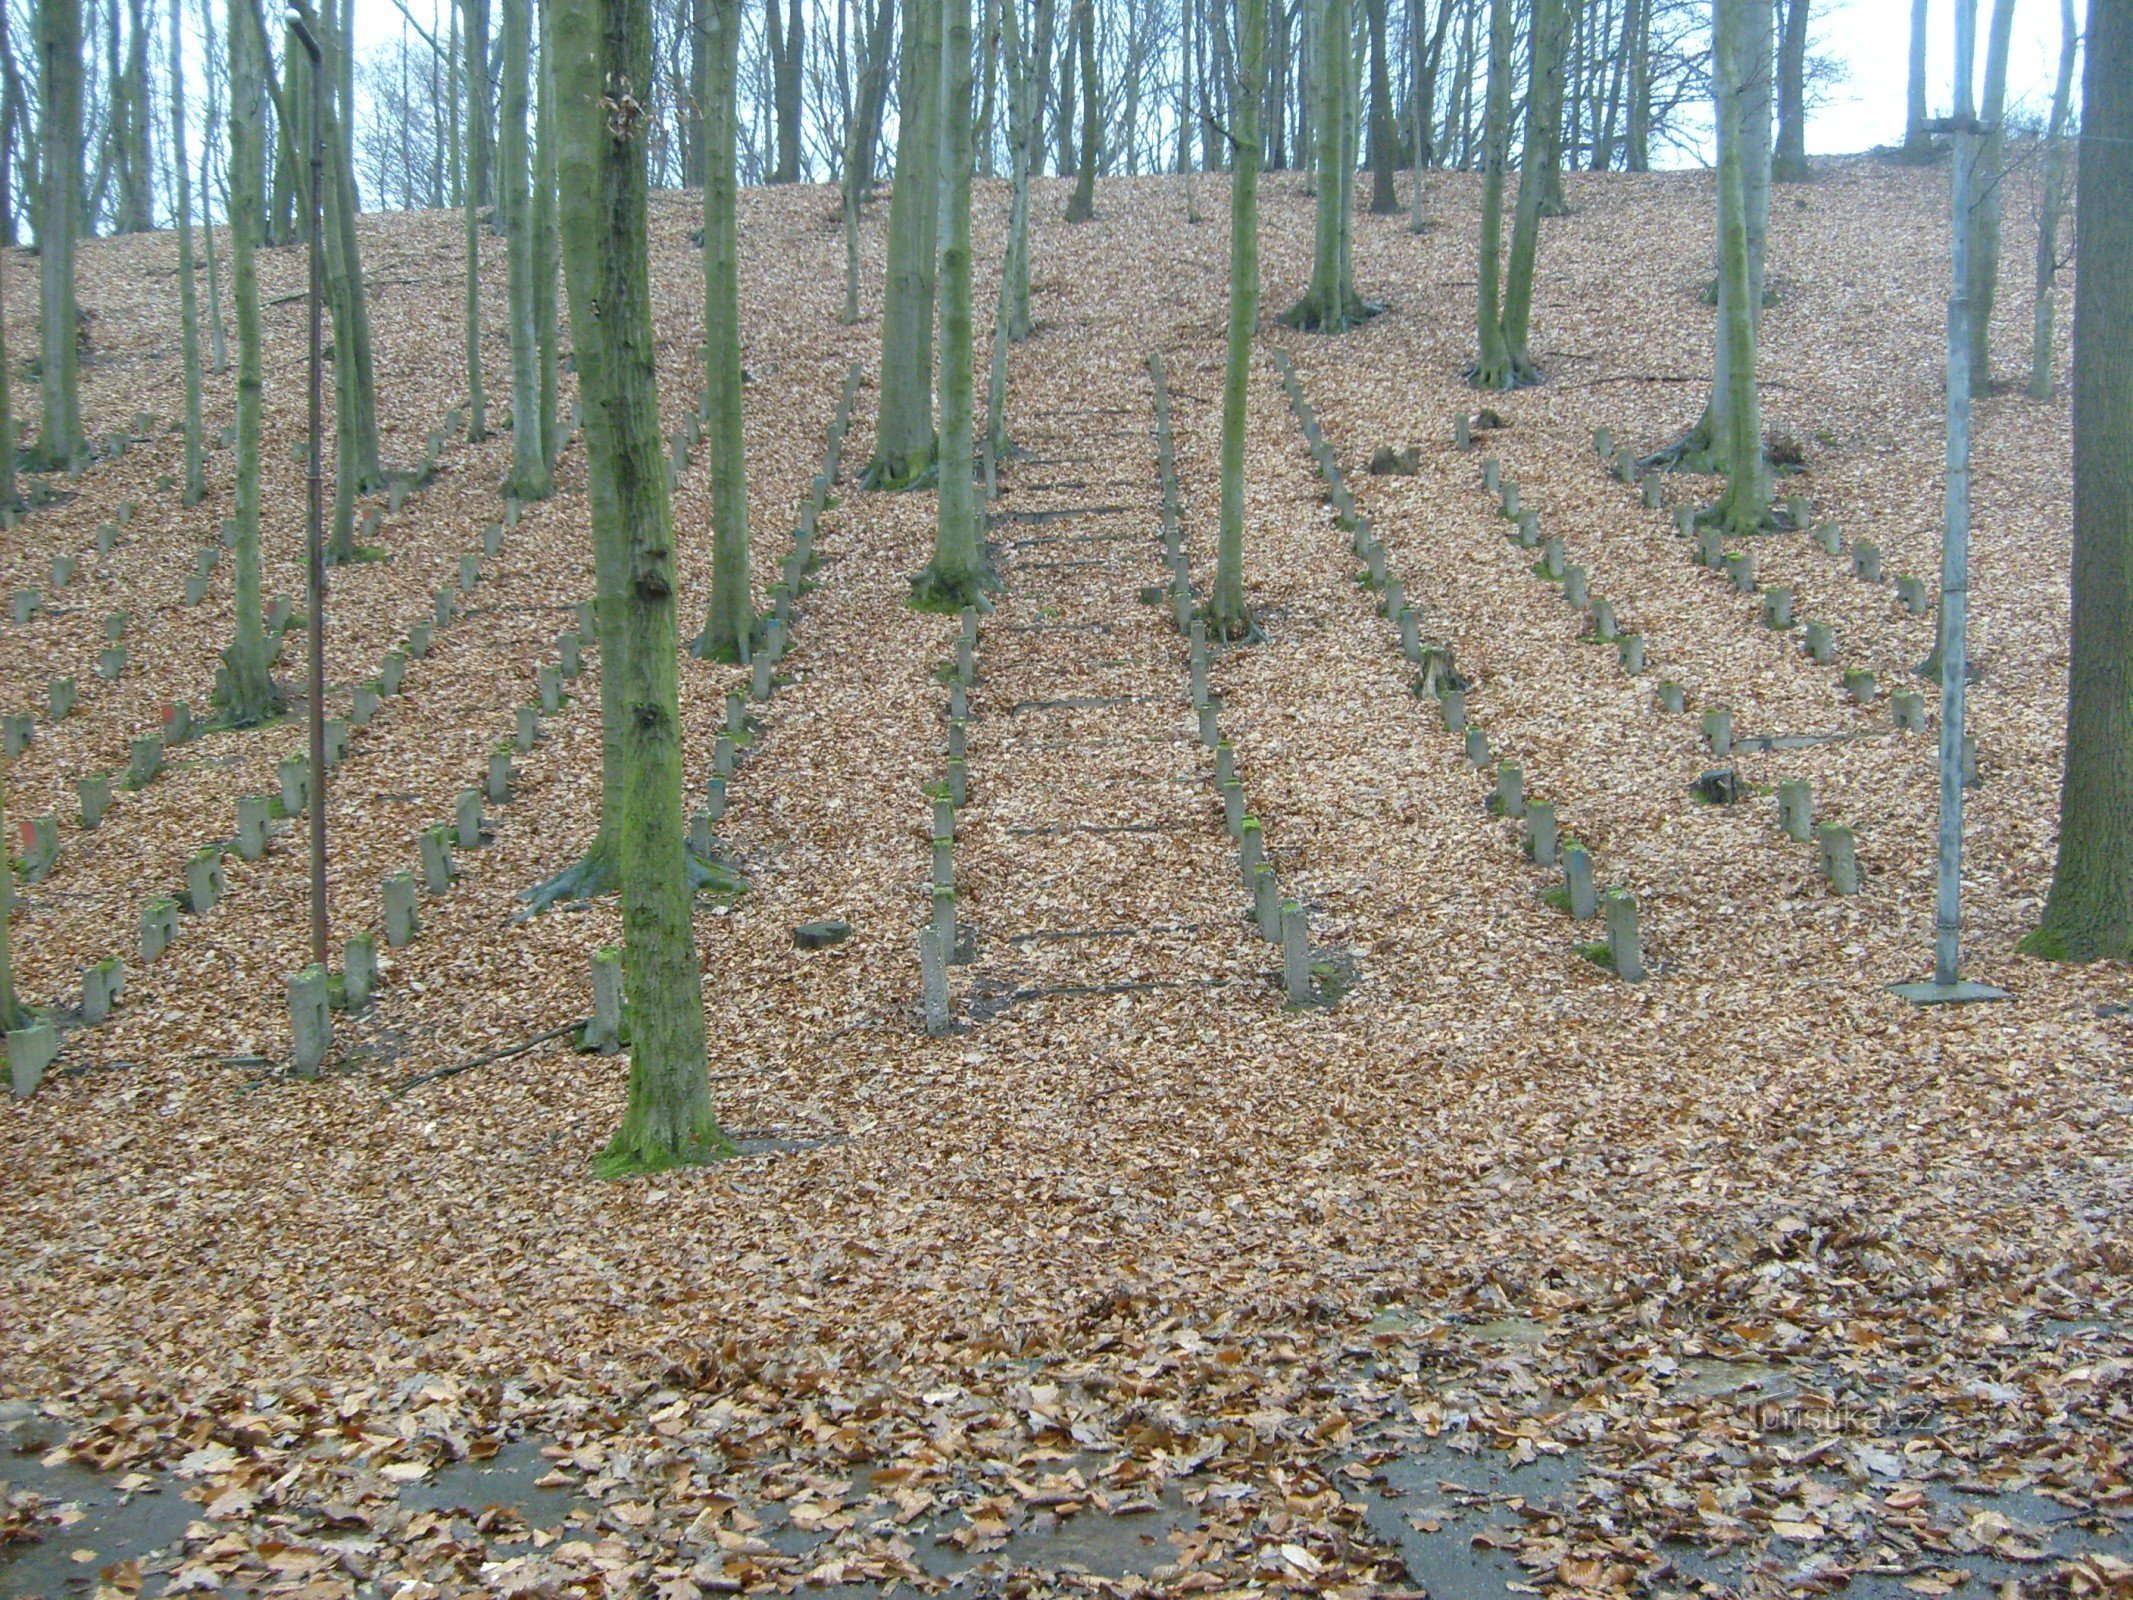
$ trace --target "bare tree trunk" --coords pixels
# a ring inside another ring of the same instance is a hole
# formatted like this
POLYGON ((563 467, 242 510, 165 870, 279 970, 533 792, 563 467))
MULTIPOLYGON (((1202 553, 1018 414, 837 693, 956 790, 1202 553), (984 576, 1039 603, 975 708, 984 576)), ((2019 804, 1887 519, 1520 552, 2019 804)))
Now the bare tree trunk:
POLYGON ((618 116, 612 97, 616 85, 650 83, 651 33, 648 0, 549 0, 545 33, 556 54, 561 232, 584 411, 603 679, 614 678, 623 774, 620 865, 631 1070, 624 1121, 594 1168, 603 1177, 619 1177, 731 1153, 711 1106, 701 982, 691 917, 692 899, 682 813, 684 780, 678 692, 676 594, 671 517, 659 423, 647 235, 647 143, 653 131, 649 115, 618 116))
POLYGON ((1510 118, 1512 26, 1510 0, 1490 0, 1487 100, 1484 116, 1483 185, 1481 208, 1477 300, 1477 356, 1467 376, 1475 388, 1508 389, 1516 379, 1502 322, 1500 253, 1502 212, 1510 118))
POLYGON ((729 661, 748 661, 754 625, 746 484, 735 177, 738 112, 738 62, 742 15, 741 0, 705 0, 710 66, 701 140, 706 152, 703 223, 705 352, 709 407, 713 518, 713 580, 708 612, 696 648, 702 656, 729 661))
POLYGON ((982 557, 974 476, 974 341, 970 203, 972 166, 970 0, 942 0, 940 115, 943 121, 939 282, 939 485, 935 549, 931 563, 913 579, 913 600, 920 608, 953 612, 974 603, 988 582, 982 557))
POLYGON ((1075 0, 1074 15, 1078 31, 1082 100, 1080 151, 1076 169, 1077 183, 1066 211, 1066 221, 1077 222, 1094 219, 1094 188, 1098 165, 1101 112, 1099 76, 1095 45, 1095 0, 1075 0))
POLYGON ((2014 0, 1995 0, 1991 19, 1980 116, 1988 130, 1980 140, 1970 213, 1973 229, 1970 257, 1971 371, 1974 393, 1991 393, 1990 324, 1997 289, 2001 236, 2002 198, 2005 180, 2004 119, 2014 0))
POLYGON ((1810 177, 1805 148, 1805 63, 1810 0, 1784 0, 1783 21, 1778 60, 1778 134, 1772 169, 1774 182, 1804 182, 1810 177))
POLYGON ((933 463, 936 444, 933 417, 933 329, 939 193, 938 149, 940 25, 938 0, 906 0, 895 183, 891 198, 876 455, 864 481, 876 487, 908 487, 920 480, 933 463))
POLYGON ((1902 154, 1907 161, 1920 162, 1931 159, 1934 146, 1927 131, 1927 37, 1930 0, 1912 0, 1908 63, 1906 128, 1902 154))
POLYGON ((2029 397, 2047 399, 2052 389, 2054 332, 2054 289, 2058 268, 2058 238, 2064 205, 2066 155, 2065 140, 2075 59, 2080 44, 2073 0, 2061 0, 2061 51, 2046 141, 2045 168, 2039 212, 2029 397))
POLYGON ((2074 533, 2067 743, 2056 866, 2040 927, 2024 947, 2040 955, 2080 961, 2133 958, 2133 356, 2125 332, 2133 323, 2133 100, 2123 89, 2133 78, 2133 9, 2121 0, 2091 0, 2088 12, 2076 207, 2077 260, 2073 338, 2073 465, 2074 533))
POLYGON ((465 110, 467 177, 464 192, 465 272, 464 321, 465 363, 468 398, 467 437, 471 443, 486 439, 486 399, 482 377, 480 266, 480 211, 489 181, 489 133, 486 108, 488 0, 463 0, 464 29, 462 48, 469 93, 465 110))
POLYGON ((169 14, 170 119, 176 199, 181 318, 181 359, 184 388, 184 469, 182 503, 195 506, 206 496, 198 312, 191 212, 190 177, 187 156, 183 67, 182 0, 171 0, 169 14))
POLYGON ((1762 435, 1757 363, 1760 294, 1751 263, 1748 167, 1769 157, 1767 137, 1751 137, 1753 81, 1767 73, 1768 52, 1755 49, 1759 33, 1757 9, 1767 15, 1771 0, 1716 0, 1716 80, 1718 93, 1721 284, 1718 337, 1725 352, 1725 406, 1716 419, 1717 447, 1728 484, 1710 515, 1726 532, 1754 532, 1764 524, 1771 498, 1762 435))
POLYGON ((505 492, 524 501, 547 499, 551 484, 540 420, 538 331, 534 299, 538 249, 533 217, 528 129, 531 64, 531 0, 502 0, 503 59, 499 116, 497 191, 505 222, 507 246, 509 340, 512 372, 511 411, 513 440, 512 465, 505 492))
POLYGON ((1231 186, 1230 268, 1220 460, 1220 501, 1216 576, 1209 608, 1210 629, 1226 639, 1247 638, 1253 629, 1243 584, 1244 521, 1252 343, 1256 331, 1260 293, 1258 208, 1259 118, 1267 21, 1267 0, 1240 0, 1238 8, 1235 157, 1231 186))
POLYGON ((1556 168, 1562 99, 1561 31, 1565 15, 1565 0, 1531 0, 1528 90, 1519 187, 1504 294, 1502 330, 1509 366, 1508 388, 1538 383, 1542 379, 1528 348, 1539 225, 1547 189, 1546 177, 1556 168))
POLYGON ((1383 215, 1398 214, 1400 206, 1393 174, 1398 164, 1397 138, 1387 54, 1387 0, 1364 0, 1367 17, 1370 83, 1370 102, 1368 144, 1372 178, 1371 213, 1383 215))
POLYGON ((259 528, 263 381, 261 324, 255 250, 261 231, 266 46, 254 0, 229 0, 231 198, 230 205, 235 312, 238 347, 235 430, 234 632, 218 687, 217 704, 230 724, 248 727, 279 713, 284 700, 270 673, 272 657, 264 626, 259 528))
POLYGON ((1314 45, 1317 139, 1315 166, 1319 184, 1316 204, 1312 281, 1304 297, 1284 315, 1288 325, 1310 331, 1339 332, 1364 320, 1370 312, 1357 293, 1347 269, 1346 234, 1348 196, 1352 193, 1351 95, 1352 63, 1348 0, 1317 0, 1319 27, 1314 45))
POLYGON ((79 223, 82 122, 81 20, 78 0, 38 0, 41 118, 41 190, 38 223, 40 282, 42 423, 33 461, 42 470, 60 470, 75 464, 85 453, 78 397, 78 322, 75 292, 75 241, 79 223))

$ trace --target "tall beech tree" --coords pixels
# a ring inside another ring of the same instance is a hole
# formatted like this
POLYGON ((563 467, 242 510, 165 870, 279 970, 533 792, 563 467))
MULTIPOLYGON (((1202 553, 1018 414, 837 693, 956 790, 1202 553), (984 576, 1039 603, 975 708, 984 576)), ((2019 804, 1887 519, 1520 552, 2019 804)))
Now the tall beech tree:
POLYGON ((1727 484, 1709 515, 1716 524, 1730 532, 1752 532, 1766 522, 1772 493, 1762 434, 1758 374, 1761 279, 1752 262, 1750 167, 1768 170, 1767 89, 1757 90, 1768 78, 1771 0, 1714 0, 1714 81, 1719 139, 1718 192, 1720 259, 1717 338, 1720 376, 1710 413, 1713 448, 1727 484), (1748 98, 1759 91, 1763 95, 1764 125, 1757 127, 1748 98))
MULTIPOLYGON (((1990 322, 1998 284, 2003 190, 2007 179, 2004 128, 2011 33, 2016 0, 1994 0, 1988 35, 1983 90, 1979 116, 1986 129, 1979 143, 1969 214, 1972 230, 1970 255, 1971 371, 1974 394, 1990 394, 1990 322)), ((1958 4, 1974 4, 1976 0, 1958 0, 1958 4)))
POLYGON ((876 453, 863 480, 871 487, 906 488, 922 480, 934 460, 933 345, 937 235, 939 218, 940 0, 903 0, 904 38, 898 85, 899 124, 888 230, 876 453))
POLYGON ((540 263, 544 256, 534 216, 529 131, 529 91, 531 87, 531 20, 533 0, 502 0, 502 51, 496 177, 499 207, 505 220, 508 286, 507 303, 512 375, 511 406, 513 449, 507 492, 522 500, 545 500, 552 486, 547 444, 542 426, 541 373, 535 287, 540 263))
POLYGON ((1518 198, 1515 209, 1502 312, 1502 331, 1512 387, 1540 382, 1541 375, 1529 352, 1533 284, 1542 215, 1547 206, 1550 179, 1559 177, 1563 91, 1562 35, 1568 18, 1567 0, 1531 0, 1527 95, 1518 198))
POLYGON ((168 16, 172 169, 176 194, 176 224, 181 316, 181 358, 184 392, 183 412, 184 454, 182 498, 185 505, 196 505, 206 496, 204 432, 202 412, 199 324, 191 213, 190 176, 187 158, 182 26, 183 0, 171 0, 168 16))
POLYGON ((465 368, 468 393, 467 438, 477 443, 487 436, 486 407, 481 350, 480 217, 489 175, 489 128, 487 112, 487 64, 488 0, 464 0, 462 46, 468 91, 464 108, 466 177, 463 199, 466 265, 464 307, 465 368))
POLYGON ((674 552, 658 410, 647 229, 647 145, 650 139, 651 19, 648 0, 548 0, 545 36, 555 53, 558 178, 565 273, 584 416, 602 677, 616 680, 613 700, 603 694, 603 718, 616 713, 622 762, 620 852, 625 981, 631 1060, 628 1110, 594 1170, 612 1178, 718 1157, 733 1150, 713 1115, 685 836, 674 552))
POLYGON ((2052 389, 2055 314, 2053 293, 2059 266, 2059 235, 2065 200, 2066 164, 2066 127, 2070 113, 2071 90, 2079 39, 2074 0, 2061 0, 2061 44, 2054 94, 2046 133, 2045 166, 2039 204, 2032 335, 2032 355, 2028 394, 2032 399, 2048 399, 2052 389))
POLYGON ((1252 344, 1258 318, 1260 295, 1258 188, 1261 147, 1259 121, 1264 87, 1268 0, 1239 0, 1232 156, 1230 260, 1220 462, 1220 494, 1216 577, 1209 604, 1209 629, 1227 640, 1248 637, 1252 626, 1244 591, 1243 570, 1247 441, 1252 344))
POLYGON ((1772 163, 1772 179, 1778 182, 1805 182, 1810 176, 1805 147, 1806 97, 1806 60, 1809 25, 1809 0, 1782 0, 1783 24, 1779 31, 1777 80, 1778 94, 1777 140, 1772 163))
POLYGON ((1353 286, 1349 248, 1353 192, 1353 129, 1356 94, 1349 0, 1310 0, 1315 7, 1312 63, 1316 104, 1314 114, 1316 138, 1313 166, 1317 186, 1312 276, 1305 295, 1284 315, 1291 326, 1310 331, 1337 332, 1364 321, 1371 312, 1353 286))
POLYGON ((970 216, 973 157, 972 110, 972 33, 970 0, 938 0, 940 26, 941 204, 939 260, 939 422, 937 522, 934 558, 913 580, 913 601, 926 609, 957 610, 976 601, 985 581, 974 476, 974 391, 973 272, 970 216))
POLYGON ((262 341, 256 251, 264 226, 264 118, 266 99, 266 41, 255 0, 229 0, 229 63, 230 228, 232 241, 232 284, 238 348, 235 409, 234 626, 216 691, 219 709, 230 724, 247 727, 280 713, 283 697, 271 674, 273 654, 267 637, 262 606, 262 567, 259 539, 263 392, 262 341))
POLYGON ((1094 218, 1094 188, 1100 152, 1101 103, 1099 70, 1096 55, 1095 0, 1074 0, 1072 20, 1075 24, 1081 88, 1080 151, 1073 170, 1077 181, 1065 214, 1069 222, 1088 221, 1094 218))
POLYGON ((743 366, 740 332, 736 181, 741 0, 701 0, 707 47, 706 97, 701 112, 705 170, 703 193, 703 240, 705 359, 714 540, 711 598, 697 650, 718 660, 747 661, 755 619, 752 600, 743 413, 743 366))
POLYGON ((78 371, 79 342, 75 279, 75 244, 81 218, 82 83, 82 29, 80 0, 37 0, 40 105, 38 238, 40 282, 40 387, 42 407, 40 435, 30 459, 37 468, 56 471, 71 466, 86 454, 79 404, 78 371))
POLYGON ((2050 957, 2075 960, 2133 959, 2133 357, 2125 333, 2133 324, 2133 95, 2133 0, 2090 0, 2087 16, 2075 223, 2077 260, 2073 330, 2073 540, 2071 638, 2066 752, 2055 872, 2042 919, 2026 948, 2050 957))
POLYGON ((1507 389, 1517 380, 1502 322, 1501 225, 1509 140, 1512 59, 1512 17, 1510 0, 1490 0, 1486 89, 1482 142, 1482 186, 1477 281, 1477 355, 1466 376, 1476 388, 1507 389))

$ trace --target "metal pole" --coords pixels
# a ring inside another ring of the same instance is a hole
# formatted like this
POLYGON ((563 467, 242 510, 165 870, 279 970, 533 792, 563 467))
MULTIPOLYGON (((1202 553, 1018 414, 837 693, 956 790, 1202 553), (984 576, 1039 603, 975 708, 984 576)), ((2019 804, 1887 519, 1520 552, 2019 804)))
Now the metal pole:
POLYGON ((308 667, 310 939, 312 964, 328 967, 326 788, 327 784, 324 724, 324 619, 325 581, 322 534, 322 280, 321 235, 323 155, 322 56, 319 44, 300 12, 291 6, 286 21, 310 60, 310 182, 307 208, 309 319, 309 438, 307 472, 306 576, 308 623, 308 667))
POLYGON ((1972 308, 1969 291, 1971 256, 1970 223, 1979 132, 1972 91, 1975 52, 1976 0, 1955 0, 1955 114, 1939 127, 1951 135, 1951 284, 1947 317, 1945 515, 1937 650, 1942 695, 1938 753, 1939 815, 1937 834, 1934 975, 1930 983, 1897 985, 1895 992, 1917 1003, 1958 1003, 2009 998, 2004 990, 1961 981, 1961 866, 1964 820, 1963 766, 1967 678, 1967 615, 1970 513, 1971 352, 1972 308))

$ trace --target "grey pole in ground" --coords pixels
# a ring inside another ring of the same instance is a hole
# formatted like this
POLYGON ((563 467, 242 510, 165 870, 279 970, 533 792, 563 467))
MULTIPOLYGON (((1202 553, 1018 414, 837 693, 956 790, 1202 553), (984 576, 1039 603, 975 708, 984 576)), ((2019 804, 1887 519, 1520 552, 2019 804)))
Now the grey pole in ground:
POLYGON ((1975 114, 1972 86, 1975 49, 1975 8, 1957 0, 1954 115, 1934 128, 1951 136, 1952 283, 1948 309, 1946 380, 1946 493, 1937 661, 1941 688, 1934 973, 1932 980, 1894 985, 1893 992, 1915 1004, 1955 1004, 2008 999, 2006 990, 1960 979, 1961 863, 1963 839, 1963 755, 1966 714, 1970 490, 1969 479, 1971 400, 1970 212, 1981 127, 1975 114))

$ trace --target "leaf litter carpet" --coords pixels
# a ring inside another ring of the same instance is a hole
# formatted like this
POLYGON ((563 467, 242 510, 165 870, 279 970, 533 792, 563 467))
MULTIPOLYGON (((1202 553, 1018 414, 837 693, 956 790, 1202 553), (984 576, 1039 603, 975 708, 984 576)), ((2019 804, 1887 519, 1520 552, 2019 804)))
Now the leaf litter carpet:
MULTIPOLYGON (((292 828, 144 966, 135 920, 298 747, 301 723, 199 736, 85 831, 74 792, 181 698, 203 712, 231 612, 226 559, 195 607, 180 592, 230 504, 225 450, 196 509, 156 485, 179 457, 169 236, 100 243, 84 253, 92 431, 163 420, 0 540, 5 586, 44 593, 0 654, 0 709, 40 711, 36 741, 8 766, 11 819, 60 819, 51 875, 18 891, 14 955, 31 1004, 74 1006, 83 965, 123 953, 128 987, 110 1022, 77 1031, 37 1097, 0 1112, 5 1517, 0 1548, 69 1552, 47 1592, 690 1594, 763 1590, 1522 1592, 2096 1592, 2126 1588, 2126 976, 2014 957, 2048 882, 2066 652, 2066 398, 1979 403, 1968 967, 2013 1004, 1921 1013, 1884 992, 1930 962, 1932 738, 1891 733, 1888 695, 1930 645, 1930 624, 1797 534, 1758 540, 1759 573, 1835 630, 1836 660, 1810 660, 1592 454, 1595 427, 1650 450, 1692 419, 1708 374, 1709 181, 1573 176, 1571 217, 1547 225, 1535 327, 1546 386, 1493 400, 1509 425, 1464 456, 1450 442, 1470 335, 1473 184, 1432 175, 1429 232, 1359 217, 1357 281, 1386 313, 1330 341, 1268 328, 1252 390, 1247 584, 1264 641, 1213 656, 1222 736, 1338 1003, 1285 1009, 1277 948, 1257 936, 1191 704, 1185 639, 1143 592, 1164 582, 1150 351, 1165 357, 1194 584, 1212 577, 1226 243, 1218 183, 1189 227, 1176 180, 1107 181, 1096 223, 1070 228, 1039 184, 1035 339, 1016 350, 992 547, 1004 584, 979 633, 957 846, 956 1033, 919 1029, 918 965, 957 624, 902 604, 931 539, 931 497, 835 490, 774 697, 756 706, 717 837, 752 889, 698 914, 719 1110, 759 1153, 716 1168, 601 1186, 586 1167, 621 1112, 623 1065, 553 1042, 393 1095, 410 1077, 506 1050, 587 1013, 589 955, 620 932, 606 902, 520 922, 517 894, 591 841, 599 799, 596 651, 401 950, 321 1083, 290 1081, 282 980, 302 962, 304 862, 292 828), (1336 523, 1265 352, 1287 349, 1355 493, 1491 741, 1643 910, 1652 982, 1625 985, 1597 964, 1415 677, 1336 523), (1533 568, 1478 478, 1487 452, 1648 648, 1634 678, 1533 568), (1863 891, 1837 897, 1768 798, 1789 777, 1858 835, 1863 891), (1720 705, 1743 735, 1858 735, 1734 754, 1748 799, 1700 804, 1698 711, 1720 705), (163 1514, 153 1546, 82 1542, 68 1470, 163 1514), (107 613, 126 609, 130 662, 116 683, 92 673, 107 613), (531 1462, 501 1504, 447 1487, 508 1462, 531 1462), (826 951, 796 951, 794 926, 833 916, 855 931, 826 951), (1378 445, 1420 449, 1414 477, 1364 472, 1378 445), (73 674, 80 708, 47 725, 46 680, 73 674), (1876 671, 1874 703, 1845 696, 1844 668, 1876 671)), ((333 715, 425 617, 435 641, 351 744, 330 788, 336 929, 380 928, 379 889, 507 741, 591 583, 580 453, 437 616, 493 520, 510 440, 452 436, 436 481, 379 522, 390 560, 335 574, 327 643, 333 715)), ((1846 162, 1782 197, 1773 226, 1768 418, 1808 459, 1785 484, 1904 574, 1936 570, 1940 177, 1846 162)), ((878 323, 843 326, 833 201, 789 190, 743 194, 750 505, 765 609, 850 361, 867 361, 845 465, 869 454, 878 323)), ((452 217, 366 218, 387 457, 409 465, 463 396, 452 217)), ((268 593, 299 593, 300 305, 269 305, 268 593)), ((687 414, 698 329, 691 201, 654 206, 665 418, 687 414)), ((1283 307, 1307 277, 1310 200, 1277 174, 1266 180, 1266 305, 1283 307)), ((697 449, 675 495, 686 619, 709 584, 708 463, 697 449)), ((704 775, 743 669, 686 665, 690 772, 704 775)), ((492 415, 506 378, 500 248, 484 260, 492 415)), ((2003 281, 1995 359, 2011 373, 2026 349, 2027 288, 2003 281)), ((1002 190, 981 185, 980 261, 997 260, 1002 190)), ((300 283, 300 252, 265 257, 268 300, 300 283)), ((864 237, 873 313, 884 217, 864 237)), ((15 272, 9 338, 35 328, 15 272)))

